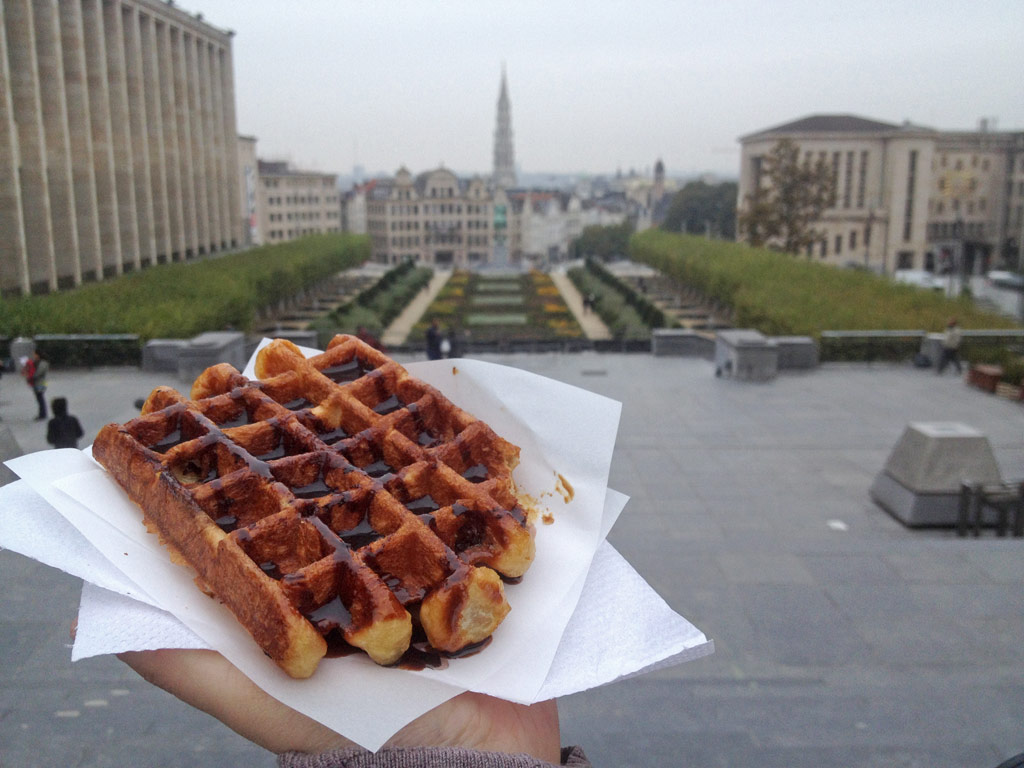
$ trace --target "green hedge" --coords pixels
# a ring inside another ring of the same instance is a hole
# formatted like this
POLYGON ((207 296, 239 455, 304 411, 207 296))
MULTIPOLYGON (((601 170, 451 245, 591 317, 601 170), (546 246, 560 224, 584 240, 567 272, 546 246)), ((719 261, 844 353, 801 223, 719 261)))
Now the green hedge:
POLYGON ((976 309, 969 298, 951 299, 936 293, 894 283, 885 278, 864 271, 841 269, 738 243, 705 239, 701 237, 649 230, 632 237, 629 250, 632 260, 648 264, 681 283, 695 287, 707 298, 731 307, 736 327, 754 328, 768 335, 805 335, 818 338, 822 330, 865 330, 942 329, 950 316, 956 316, 963 328, 995 328, 1018 327, 1010 318, 976 309))
POLYGON ((34 336, 40 334, 137 334, 143 341, 153 338, 189 338, 203 332, 231 327, 244 331, 250 328, 258 310, 289 297, 342 270, 366 261, 370 256, 369 240, 365 237, 335 234, 309 236, 282 244, 263 246, 217 258, 156 266, 112 280, 85 285, 70 291, 0 300, 0 334, 10 336, 34 336))
POLYGON ((585 263, 586 269, 593 274, 604 284, 619 294, 622 298, 636 313, 644 324, 650 328, 661 328, 670 326, 665 314, 646 297, 631 285, 622 281, 597 260, 588 257, 585 263))
POLYGON ((629 304, 619 292, 598 277, 593 271, 579 267, 574 267, 567 272, 569 277, 583 296, 593 294, 595 301, 594 310, 609 330, 615 339, 637 340, 650 338, 651 332, 650 326, 646 323, 633 306, 629 304))
POLYGON ((360 326, 379 338, 390 324, 431 280, 433 272, 430 268, 418 267, 411 261, 406 261, 387 272, 375 283, 362 291, 353 299, 324 317, 312 321, 309 327, 317 332, 323 346, 337 333, 354 334, 360 326))
POLYGON ((97 365, 112 366, 139 366, 142 360, 142 347, 139 336, 132 334, 92 335, 43 335, 35 336, 36 348, 56 367, 89 367, 97 365))

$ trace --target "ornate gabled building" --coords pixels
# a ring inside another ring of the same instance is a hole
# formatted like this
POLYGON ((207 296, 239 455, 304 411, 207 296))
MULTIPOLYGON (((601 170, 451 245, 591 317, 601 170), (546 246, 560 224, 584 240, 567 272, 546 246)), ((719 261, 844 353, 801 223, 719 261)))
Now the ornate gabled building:
POLYGON ((375 260, 387 263, 397 263, 406 259, 443 267, 472 267, 490 263, 494 256, 494 232, 503 225, 508 201, 501 189, 492 194, 482 178, 463 180, 447 169, 440 168, 414 176, 403 166, 393 178, 376 180, 366 193, 366 224, 375 260))
POLYGON ((814 223, 821 236, 803 256, 835 265, 855 265, 881 272, 909 269, 981 271, 1001 260, 1019 264, 1024 230, 1024 132, 995 132, 983 121, 978 131, 941 131, 908 124, 895 124, 842 114, 811 116, 742 137, 738 205, 741 212, 751 193, 769 183, 762 172, 762 160, 782 138, 794 141, 806 161, 824 160, 833 168, 835 204, 814 223))
POLYGON ((546 263, 566 258, 570 242, 582 233, 584 227, 593 224, 620 223, 626 216, 625 212, 611 212, 598 205, 585 206, 575 195, 544 191, 491 189, 482 178, 461 179, 448 169, 440 168, 414 176, 404 167, 392 178, 377 179, 363 186, 345 202, 347 209, 359 195, 365 198, 366 231, 370 235, 374 260, 384 263, 397 263, 404 260, 446 268, 515 267, 528 263, 546 263))
POLYGON ((496 187, 505 189, 515 187, 517 182, 515 167, 513 137, 511 123, 511 109, 508 94, 506 73, 503 66, 497 108, 497 118, 494 139, 493 164, 493 173, 492 182, 496 187))

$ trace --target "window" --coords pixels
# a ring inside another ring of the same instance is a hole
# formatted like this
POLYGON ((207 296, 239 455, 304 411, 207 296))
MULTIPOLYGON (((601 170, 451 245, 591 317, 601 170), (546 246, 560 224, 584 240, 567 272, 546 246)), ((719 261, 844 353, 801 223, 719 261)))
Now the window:
POLYGON ((857 199, 857 208, 863 208, 865 204, 866 176, 867 175, 868 155, 868 151, 862 151, 860 155, 860 163, 858 180, 857 199))
POLYGON ((835 247, 834 251, 837 256, 842 252, 842 247, 843 239, 841 235, 835 235, 835 247))
POLYGON ((911 240, 912 230, 912 222, 914 199, 914 192, 916 181, 917 150, 911 150, 908 159, 908 169, 906 199, 904 214, 903 239, 906 243, 911 240))
POLYGON ((843 207, 848 209, 851 205, 851 196, 853 176, 854 152, 851 151, 846 153, 846 160, 844 176, 843 201, 843 207))
POLYGON ((913 267, 914 255, 912 251, 900 251, 897 255, 897 269, 912 269, 913 267))
POLYGON ((857 246, 857 230, 851 230, 849 234, 849 246, 850 250, 854 250, 857 246))

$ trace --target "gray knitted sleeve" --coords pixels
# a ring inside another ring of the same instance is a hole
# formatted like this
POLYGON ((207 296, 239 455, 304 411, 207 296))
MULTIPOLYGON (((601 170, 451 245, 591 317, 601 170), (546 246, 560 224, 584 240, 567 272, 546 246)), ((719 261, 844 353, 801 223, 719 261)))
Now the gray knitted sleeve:
MULTIPOLYGON (((383 748, 375 754, 359 748, 350 748, 315 754, 288 752, 278 756, 278 768, 556 768, 553 764, 539 760, 526 754, 511 754, 473 750, 453 747, 431 748, 383 748)), ((591 764, 579 746, 562 749, 562 765, 577 768, 590 768, 591 764)))

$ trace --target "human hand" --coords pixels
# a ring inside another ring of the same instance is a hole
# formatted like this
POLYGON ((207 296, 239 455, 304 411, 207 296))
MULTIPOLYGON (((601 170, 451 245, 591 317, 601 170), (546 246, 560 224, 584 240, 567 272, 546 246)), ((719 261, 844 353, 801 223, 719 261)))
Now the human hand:
MULTIPOLYGON (((125 652, 118 656, 145 679, 193 706, 212 715, 244 737, 275 753, 290 751, 313 753, 355 746, 352 742, 316 721, 276 700, 257 686, 220 654, 209 650, 168 650, 125 652)), ((480 694, 467 692, 457 696, 411 722, 389 739, 385 746, 417 747, 432 746, 451 746, 510 753, 525 753, 554 764, 560 763, 560 736, 556 701, 550 700, 529 707, 480 694)))

